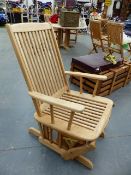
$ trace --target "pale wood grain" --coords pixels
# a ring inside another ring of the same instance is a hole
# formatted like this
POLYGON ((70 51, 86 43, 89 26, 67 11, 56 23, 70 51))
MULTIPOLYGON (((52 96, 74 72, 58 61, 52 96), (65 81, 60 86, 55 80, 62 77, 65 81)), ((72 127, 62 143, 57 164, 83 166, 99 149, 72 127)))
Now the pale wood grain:
POLYGON ((68 102, 68 101, 57 98, 50 96, 45 95, 37 92, 29 92, 29 95, 34 98, 37 99, 41 100, 42 101, 51 105, 54 105, 62 107, 66 109, 68 109, 75 112, 81 112, 83 111, 85 107, 82 105, 77 104, 72 102, 68 102))
POLYGON ((7 25, 7 29, 13 45, 19 63, 29 90, 29 95, 31 96, 36 109, 35 118, 39 125, 40 131, 31 127, 28 132, 31 133, 38 137, 39 137, 39 142, 43 144, 53 150, 59 154, 65 159, 75 159, 77 160, 89 168, 92 168, 93 166, 92 162, 80 155, 85 152, 89 151, 93 148, 91 144, 98 138, 100 137, 106 126, 109 120, 111 113, 113 102, 109 99, 105 98, 82 93, 82 81, 83 77, 87 77, 96 80, 105 80, 108 78, 106 76, 90 74, 86 74, 77 72, 76 73, 67 71, 65 72, 61 56, 52 26, 48 23, 36 24, 37 23, 23 24, 7 25), (66 74, 75 76, 79 76, 81 80, 81 93, 69 90, 68 84, 66 80, 66 74), (64 137, 73 143, 69 146, 64 143, 64 137), (56 131, 58 136, 56 140, 54 140, 53 135, 53 131, 56 131), (77 143, 78 145, 74 144, 77 143))
POLYGON ((77 72, 69 71, 65 71, 65 74, 68 75, 76 76, 88 78, 92 79, 101 80, 107 80, 107 76, 103 75, 92 74, 88 73, 77 72))

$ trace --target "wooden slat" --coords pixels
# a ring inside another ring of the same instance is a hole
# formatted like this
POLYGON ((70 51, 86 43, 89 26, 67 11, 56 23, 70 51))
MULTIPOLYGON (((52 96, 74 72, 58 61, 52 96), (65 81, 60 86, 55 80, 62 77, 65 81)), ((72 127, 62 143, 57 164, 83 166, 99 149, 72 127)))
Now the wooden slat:
POLYGON ((40 92, 45 93, 44 89, 45 85, 43 79, 42 74, 40 70, 40 66, 41 64, 39 58, 40 57, 35 56, 37 51, 36 50, 34 43, 34 41, 32 35, 28 33, 29 34, 25 33, 22 33, 23 37, 23 43, 25 46, 28 53, 29 59, 27 59, 28 63, 28 67, 30 67, 31 73, 32 74, 34 74, 34 82, 37 88, 37 91, 40 92))
POLYGON ((52 82, 52 79, 50 71, 50 64, 48 56, 48 53, 45 51, 49 48, 46 47, 45 39, 42 34, 42 31, 39 31, 37 35, 39 36, 40 47, 42 56, 41 60, 42 58, 42 66, 44 71, 44 75, 46 79, 47 89, 48 87, 49 91, 48 95, 52 95, 54 92, 52 87, 54 86, 51 86, 55 84, 52 82))
POLYGON ((18 35, 18 34, 13 35, 15 36, 15 40, 16 40, 19 51, 20 54, 23 59, 18 59, 19 62, 23 71, 26 81, 27 85, 28 85, 30 90, 38 90, 36 88, 33 80, 34 80, 32 76, 31 75, 30 70, 26 61, 25 60, 25 56, 26 58, 25 51, 24 53, 21 49, 22 47, 19 36, 18 35), (23 70, 23 66, 24 68, 26 70, 23 70))
MULTIPOLYGON (((69 91, 69 87, 67 82, 66 79, 64 67, 61 56, 60 51, 58 47, 58 46, 55 36, 54 32, 52 32, 51 31, 51 36, 54 42, 54 47, 56 48, 56 52, 58 56, 57 59, 58 57, 58 59, 59 64, 57 65, 61 67, 61 70, 63 75, 65 87, 65 89, 69 91)), ((53 31, 53 27, 52 26, 52 31, 53 31)))
POLYGON ((124 87, 126 85, 128 80, 130 76, 131 70, 131 64, 127 65, 129 66, 129 68, 127 76, 124 83, 124 87))
POLYGON ((54 124, 55 122, 54 118, 54 114, 53 105, 50 105, 50 109, 51 119, 51 123, 54 124))
POLYGON ((107 90, 98 94, 100 95, 98 96, 104 96, 109 95, 109 90, 107 90))
MULTIPOLYGON (((97 118, 93 117, 86 116, 86 113, 84 113, 81 115, 77 113, 78 114, 75 114, 73 122, 74 121, 78 121, 78 123, 81 123, 89 125, 95 127, 99 121, 100 119, 101 118, 97 119, 99 118, 95 119, 97 118)), ((60 116, 64 118, 62 119, 66 118, 69 119, 70 115, 70 112, 63 112, 54 110, 54 116, 57 117, 55 116, 60 116)), ((49 114, 50 116, 50 112, 48 111, 43 112, 46 114, 49 114)), ((62 111, 62 108, 61 109, 62 111)))
MULTIPOLYGON (((87 109, 85 105, 85 108, 84 113, 86 113, 87 112, 89 116, 93 116, 94 117, 96 115, 98 119, 99 119, 103 112, 98 112, 87 109)), ((57 107, 56 105, 54 108, 57 112, 57 110, 61 110, 61 108, 57 107)), ((63 108, 62 112, 66 112, 64 111, 68 112, 68 110, 64 109, 63 108)), ((82 113, 77 114, 80 115, 82 115, 82 113)), ((44 111, 43 110, 43 112, 44 112, 44 111)), ((88 117, 88 116, 87 115, 87 117, 88 117)))
POLYGON ((47 69, 49 69, 49 75, 51 79, 52 83, 52 90, 54 87, 54 91, 55 93, 56 89, 59 89, 59 85, 58 85, 59 83, 57 81, 57 77, 56 79, 57 75, 56 73, 57 73, 55 69, 57 69, 57 65, 55 64, 55 60, 52 58, 54 58, 54 54, 52 52, 52 47, 50 46, 50 42, 49 38, 47 34, 47 31, 42 31, 43 37, 45 41, 46 51, 47 55, 48 53, 47 62, 48 60, 48 65, 47 69))
POLYGON ((129 72, 125 72, 121 74, 120 74, 116 77, 116 81, 124 77, 126 78, 128 73, 129 72))
MULTIPOLYGON (((33 54, 35 58, 34 58, 37 62, 38 60, 39 66, 39 70, 37 71, 40 71, 40 75, 42 78, 41 82, 44 90, 44 94, 49 95, 51 94, 51 90, 50 92, 51 87, 48 85, 47 80, 48 76, 47 75, 47 70, 45 68, 45 61, 43 60, 46 60, 45 54, 44 54, 41 41, 40 38, 40 34, 39 36, 37 31, 35 34, 34 32, 34 36, 36 33, 37 38, 37 42, 35 37, 35 42, 37 43, 36 45, 36 49, 37 49, 39 53, 39 56, 36 60, 35 53, 33 54)), ((27 36, 28 38, 28 35, 27 36)))
MULTIPOLYGON (((77 126, 81 126, 82 127, 90 130, 93 131, 95 127, 92 127, 91 124, 88 123, 88 124, 81 123, 75 120, 74 119, 73 124, 75 124, 77 126)), ((59 115, 55 115, 55 117, 62 120, 67 122, 68 124, 69 118, 65 118, 59 115)))
POLYGON ((33 79, 35 86, 35 88, 38 88, 35 90, 40 91, 42 91, 42 85, 37 81, 39 78, 39 76, 37 72, 38 67, 37 69, 36 66, 32 56, 32 54, 29 54, 29 50, 26 48, 28 47, 27 43, 24 39, 24 33, 20 33, 17 35, 19 35, 21 42, 22 49, 21 49, 25 54, 25 61, 27 64, 30 70, 30 73, 32 77, 33 75, 33 79))
POLYGON ((45 95, 37 92, 29 92, 31 91, 28 92, 31 97, 35 99, 37 99, 43 102, 44 103, 46 103, 50 105, 53 105, 68 109, 75 112, 84 112, 82 111, 86 108, 82 105, 77 103, 78 104, 68 101, 57 98, 53 98, 55 97, 45 95))
POLYGON ((35 39, 32 34, 32 32, 29 32, 27 37, 28 39, 29 37, 28 41, 28 45, 26 46, 27 48, 29 44, 30 46, 31 51, 27 54, 30 55, 30 59, 31 61, 30 65, 31 65, 33 69, 32 72, 34 72, 36 76, 36 79, 34 79, 35 83, 39 85, 39 89, 36 90, 39 92, 43 92, 43 85, 42 87, 43 81, 42 81, 43 79, 41 75, 40 66, 41 63, 39 58, 39 54, 37 54, 38 50, 37 52, 36 46, 35 39))
POLYGON ((54 53, 53 57, 54 55, 56 59, 55 58, 54 63, 56 66, 57 76, 59 83, 57 83, 61 86, 60 87, 62 86, 62 88, 65 82, 63 80, 63 73, 61 67, 59 63, 59 57, 58 59, 59 56, 56 51, 55 40, 53 40, 52 36, 52 32, 50 31, 48 31, 49 36, 51 45, 51 49, 52 49, 54 53))
POLYGON ((77 76, 80 77, 93 79, 100 80, 107 80, 107 76, 103 75, 100 75, 88 73, 77 72, 65 71, 65 74, 73 76, 77 76))
POLYGON ((66 98, 65 97, 67 98, 76 100, 77 103, 79 99, 81 102, 85 102, 85 103, 97 106, 100 108, 105 108, 106 107, 106 103, 101 102, 103 103, 98 102, 100 101, 95 101, 94 99, 94 101, 90 99, 88 99, 88 100, 83 97, 83 98, 67 93, 64 93, 62 97, 66 98))
MULTIPOLYGON (((28 68, 29 66, 31 76, 33 76, 33 81, 35 85, 36 86, 34 90, 40 91, 40 86, 41 86, 39 82, 38 84, 38 81, 37 81, 39 77, 39 75, 37 73, 36 64, 34 60, 36 59, 33 48, 32 49, 32 45, 29 37, 29 33, 21 33, 22 37, 23 35, 23 40, 21 42, 25 45, 25 49, 28 55, 28 59, 25 60, 28 62, 28 68)), ((41 89, 42 90, 43 90, 42 86, 41 89)))
POLYGON ((101 87, 104 87, 111 84, 112 83, 112 79, 108 80, 103 82, 102 83, 101 87))
POLYGON ((51 55, 50 54, 49 47, 48 49, 48 44, 46 39, 45 32, 44 31, 40 32, 42 33, 44 48, 44 52, 46 57, 44 61, 46 64, 45 63, 45 68, 47 72, 48 79, 47 80, 48 86, 50 86, 50 91, 52 95, 55 91, 56 87, 56 85, 55 87, 56 83, 57 82, 55 82, 52 70, 54 68, 51 66, 50 59, 51 55))
POLYGON ((113 87, 113 91, 118 89, 122 87, 124 82, 121 83, 113 87))
POLYGON ((113 90, 114 84, 116 80, 117 74, 117 72, 114 72, 114 76, 113 79, 110 90, 109 94, 111 94, 112 90, 113 90))
POLYGON ((75 115, 75 112, 71 111, 70 117, 68 123, 67 130, 70 130, 71 128, 72 123, 74 115, 75 115))
MULTIPOLYGON (((88 91, 88 93, 92 94, 93 92, 93 88, 91 88, 87 85, 83 84, 83 89, 87 91, 88 91)), ((72 79, 72 83, 78 86, 79 86, 79 81, 74 78, 72 79)))
POLYGON ((107 90, 111 88, 111 84, 108 85, 100 89, 100 93, 107 90))
POLYGON ((99 84, 100 83, 98 79, 96 82, 95 88, 94 86, 93 96, 95 96, 97 92, 99 85, 99 84))
MULTIPOLYGON (((114 86, 123 82, 124 83, 125 81, 125 77, 120 79, 114 83, 114 86)), ((123 84, 123 85, 124 85, 124 84, 123 84)))
POLYGON ((83 91, 83 77, 80 77, 80 92, 82 95, 83 91))
MULTIPOLYGON (((83 121, 85 119, 86 120, 87 119, 95 121, 93 122, 98 122, 102 115, 102 112, 101 114, 99 113, 97 114, 91 113, 91 110, 87 110, 86 107, 83 113, 76 113, 75 115, 76 119, 78 115, 78 118, 83 118, 83 121)), ((65 114, 66 112, 66 116, 67 115, 71 112, 61 108, 56 108, 55 106, 54 110, 57 114, 57 112, 60 113, 65 114)), ((48 111, 49 113, 49 110, 45 110, 48 111)))
MULTIPOLYGON (((82 101, 78 100, 77 103, 80 103, 82 105, 86 105, 87 109, 89 109, 93 110, 97 112, 102 112, 103 110, 103 108, 97 108, 99 107, 94 105, 88 104, 84 103, 86 102, 80 102, 82 101), (95 109, 94 110, 94 108, 95 108, 95 109)), ((61 98, 67 101, 70 101, 75 103, 77 102, 75 100, 66 98, 61 98)))

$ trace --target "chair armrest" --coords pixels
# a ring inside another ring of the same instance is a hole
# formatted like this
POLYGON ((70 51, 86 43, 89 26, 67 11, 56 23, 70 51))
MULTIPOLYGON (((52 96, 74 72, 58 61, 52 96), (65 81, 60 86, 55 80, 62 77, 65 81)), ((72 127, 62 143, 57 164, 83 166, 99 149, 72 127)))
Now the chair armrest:
POLYGON ((53 105, 65 108, 66 109, 68 109, 74 112, 82 112, 85 108, 84 106, 76 103, 71 102, 61 99, 50 96, 45 95, 37 92, 33 92, 35 91, 31 92, 29 90, 29 95, 33 98, 34 98, 49 104, 52 105, 53 105))
POLYGON ((81 77, 89 78, 99 80, 107 80, 107 76, 103 75, 101 75, 86 73, 77 72, 69 71, 65 71, 65 74, 68 75, 76 76, 81 77))

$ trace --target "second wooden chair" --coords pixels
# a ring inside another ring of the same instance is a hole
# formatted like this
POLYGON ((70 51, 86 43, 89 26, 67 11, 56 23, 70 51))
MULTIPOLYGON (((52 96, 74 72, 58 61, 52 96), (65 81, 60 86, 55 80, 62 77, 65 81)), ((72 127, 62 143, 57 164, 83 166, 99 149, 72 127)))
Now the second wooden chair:
POLYGON ((126 44, 129 46, 129 50, 126 50, 130 52, 131 52, 131 40, 128 39, 124 33, 124 25, 120 23, 112 22, 108 22, 107 26, 108 42, 108 48, 110 53, 113 54, 111 53, 116 52, 120 54, 122 56, 120 57, 124 59, 124 51, 123 47, 125 43, 126 44))
POLYGON ((107 39, 103 34, 102 36, 102 32, 101 21, 95 20, 90 20, 90 28, 91 38, 93 46, 93 50, 91 51, 95 50, 96 54, 98 52, 97 49, 97 47, 102 49, 103 52, 107 46, 107 39))

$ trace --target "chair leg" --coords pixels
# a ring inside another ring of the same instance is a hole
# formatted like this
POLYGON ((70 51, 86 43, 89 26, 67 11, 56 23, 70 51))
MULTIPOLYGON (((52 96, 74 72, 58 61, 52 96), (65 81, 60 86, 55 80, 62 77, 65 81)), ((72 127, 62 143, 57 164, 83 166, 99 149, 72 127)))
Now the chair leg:
POLYGON ((78 33, 78 30, 76 30, 75 42, 76 45, 78 33))
POLYGON ((65 153, 61 155, 65 160, 69 160, 72 159, 72 160, 79 156, 80 155, 95 149, 96 147, 96 142, 95 141, 88 144, 85 144, 85 145, 72 148, 71 148, 65 152, 65 153))
POLYGON ((101 138, 105 138, 105 132, 103 131, 100 136, 101 138))
POLYGON ((93 169, 93 164, 90 160, 85 157, 81 155, 79 156, 75 159, 85 166, 90 169, 93 169))
POLYGON ((93 49, 89 52, 89 54, 93 54, 92 53, 94 50, 97 54, 98 52, 96 48, 97 47, 93 45, 93 49))
POLYGON ((85 157, 80 154, 82 154, 87 151, 87 152, 92 150, 96 148, 96 143, 95 141, 90 143, 91 144, 83 146, 76 148, 78 147, 67 150, 64 149, 59 147, 60 146, 55 143, 51 142, 47 139, 44 139, 42 136, 40 131, 39 130, 32 127, 28 129, 29 133, 35 135, 37 137, 38 137, 39 142, 44 145, 51 149, 59 154, 64 158, 66 157, 68 161, 69 160, 76 160, 80 162, 82 164, 90 169, 94 168, 93 167, 93 163, 90 160, 85 157))
POLYGON ((98 52, 96 48, 96 46, 97 45, 93 44, 94 49, 97 54, 98 52))
POLYGON ((41 135, 41 134, 40 130, 36 129, 37 128, 30 127, 28 130, 29 133, 37 137, 40 137, 41 135))
MULTIPOLYGON (((50 143, 47 139, 43 139, 42 137, 39 137, 39 142, 44 145, 48 147, 59 154, 63 157, 63 155, 67 153, 68 151, 61 148, 59 148, 59 146, 54 143, 50 143)), ((77 156, 73 159, 78 161, 85 166, 90 169, 94 168, 93 167, 93 164, 90 160, 85 157, 81 155, 79 155, 77 156)), ((72 157, 71 160, 73 160, 72 157)), ((68 160, 70 160, 69 158, 68 160)))

